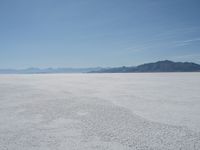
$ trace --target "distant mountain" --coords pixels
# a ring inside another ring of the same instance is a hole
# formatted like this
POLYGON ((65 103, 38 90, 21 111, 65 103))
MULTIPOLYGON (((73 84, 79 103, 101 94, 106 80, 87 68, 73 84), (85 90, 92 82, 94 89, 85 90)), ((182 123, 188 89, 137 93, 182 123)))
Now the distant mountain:
POLYGON ((193 63, 189 62, 175 62, 167 60, 163 60, 165 61, 160 61, 152 63, 148 63, 144 64, 134 67, 124 67, 126 66, 121 67, 111 68, 103 69, 95 71, 90 72, 93 73, 121 73, 138 72, 196 72, 200 71, 200 65, 198 64, 193 63))
POLYGON ((0 74, 36 74, 55 73, 118 73, 145 72, 199 72, 200 70, 200 65, 198 64, 193 63, 189 62, 175 62, 167 60, 163 60, 165 61, 160 61, 152 63, 148 63, 137 66, 126 67, 126 66, 121 67, 109 68, 103 68, 99 67, 93 68, 47 68, 43 69, 37 68, 17 69, 0 69, 0 74))
POLYGON ((46 69, 35 68, 19 69, 0 69, 0 74, 37 74, 52 73, 85 73, 93 71, 97 71, 102 69, 101 67, 98 67, 94 68, 44 68, 46 69))

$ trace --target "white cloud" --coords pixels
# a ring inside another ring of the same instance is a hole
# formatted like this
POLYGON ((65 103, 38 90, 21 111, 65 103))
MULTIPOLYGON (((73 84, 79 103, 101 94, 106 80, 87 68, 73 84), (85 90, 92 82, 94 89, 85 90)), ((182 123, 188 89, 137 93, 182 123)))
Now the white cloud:
POLYGON ((188 54, 176 56, 172 57, 172 59, 179 61, 189 61, 193 62, 200 63, 200 53, 195 53, 197 54, 188 54))
POLYGON ((195 42, 200 42, 200 38, 196 38, 194 39, 190 39, 181 41, 177 41, 175 42, 176 46, 186 46, 191 44, 195 42))

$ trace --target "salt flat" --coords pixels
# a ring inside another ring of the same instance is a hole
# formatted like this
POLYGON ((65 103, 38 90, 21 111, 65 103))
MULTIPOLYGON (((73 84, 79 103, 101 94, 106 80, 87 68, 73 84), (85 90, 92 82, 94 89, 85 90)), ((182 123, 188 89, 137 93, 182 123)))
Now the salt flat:
POLYGON ((134 74, 52 74, 30 75, 0 75, 0 150, 100 150, 169 150, 200 150, 200 73, 136 73, 134 74))

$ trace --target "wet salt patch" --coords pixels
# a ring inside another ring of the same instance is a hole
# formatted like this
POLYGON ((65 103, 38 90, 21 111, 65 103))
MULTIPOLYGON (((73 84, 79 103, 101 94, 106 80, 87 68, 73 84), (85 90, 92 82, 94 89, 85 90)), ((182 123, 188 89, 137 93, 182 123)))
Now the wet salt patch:
POLYGON ((63 143, 59 146, 60 148, 61 149, 65 149, 70 147, 70 150, 134 150, 130 148, 119 143, 113 142, 108 142, 102 141, 97 137, 93 137, 91 140, 86 142, 82 140, 70 141, 65 141, 67 142, 63 143))
POLYGON ((94 105, 88 105, 88 109, 91 115, 87 117, 82 119, 82 121, 85 125, 83 129, 84 139, 87 139, 87 141, 91 141, 96 136, 100 138, 102 142, 114 142, 119 143, 127 147, 134 149, 186 149, 184 150, 190 149, 194 149, 199 148, 200 138, 200 134, 194 132, 185 128, 177 126, 173 126, 165 124, 151 122, 131 113, 129 110, 122 108, 114 106, 94 105))

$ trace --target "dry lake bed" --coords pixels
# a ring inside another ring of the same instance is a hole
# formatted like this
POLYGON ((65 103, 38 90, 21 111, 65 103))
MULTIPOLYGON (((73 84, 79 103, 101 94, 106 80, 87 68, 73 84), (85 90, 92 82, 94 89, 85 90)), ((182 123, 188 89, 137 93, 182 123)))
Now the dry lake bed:
POLYGON ((0 75, 0 150, 200 150, 200 73, 138 73, 130 74, 58 74, 24 75, 0 75))

